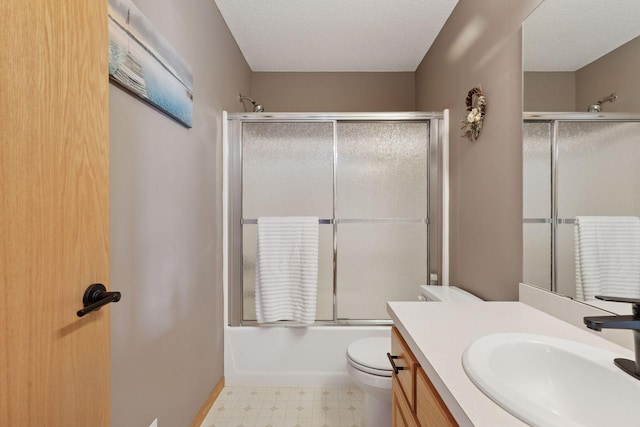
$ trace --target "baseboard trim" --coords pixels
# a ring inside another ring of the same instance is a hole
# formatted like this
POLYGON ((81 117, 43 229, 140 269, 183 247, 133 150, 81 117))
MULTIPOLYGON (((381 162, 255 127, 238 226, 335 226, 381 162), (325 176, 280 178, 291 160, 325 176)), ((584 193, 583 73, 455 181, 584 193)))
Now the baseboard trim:
POLYGON ((190 427, 200 427, 206 416, 213 405, 215 401, 222 391, 224 387, 225 383, 225 377, 223 376, 217 383, 205 402, 193 421, 190 427))

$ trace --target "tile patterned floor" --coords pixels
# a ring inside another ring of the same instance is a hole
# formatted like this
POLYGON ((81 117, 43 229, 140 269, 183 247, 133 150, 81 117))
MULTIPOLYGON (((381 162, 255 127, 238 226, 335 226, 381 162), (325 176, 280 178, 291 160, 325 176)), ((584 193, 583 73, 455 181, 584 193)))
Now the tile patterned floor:
POLYGON ((230 386, 224 388, 200 427, 361 427, 363 399, 362 391, 356 387, 272 387, 245 386, 230 386))

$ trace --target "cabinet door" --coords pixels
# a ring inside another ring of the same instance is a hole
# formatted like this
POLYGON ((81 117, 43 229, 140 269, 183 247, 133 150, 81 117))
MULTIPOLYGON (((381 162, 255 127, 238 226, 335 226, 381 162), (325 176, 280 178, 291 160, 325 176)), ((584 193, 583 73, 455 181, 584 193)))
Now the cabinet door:
POLYGON ((392 413, 393 427, 420 427, 410 409, 405 397, 400 388, 397 378, 394 378, 393 383, 393 390, 392 413))
POLYGON ((392 355, 396 356, 395 361, 396 366, 403 369, 398 371, 397 375, 393 374, 397 379, 400 387, 406 398, 409 406, 412 411, 415 410, 415 371, 418 364, 413 354, 398 331, 395 327, 392 330, 392 355))
POLYGON ((416 412, 419 423, 423 426, 457 427, 458 425, 446 406, 435 388, 422 368, 418 366, 416 376, 416 412))

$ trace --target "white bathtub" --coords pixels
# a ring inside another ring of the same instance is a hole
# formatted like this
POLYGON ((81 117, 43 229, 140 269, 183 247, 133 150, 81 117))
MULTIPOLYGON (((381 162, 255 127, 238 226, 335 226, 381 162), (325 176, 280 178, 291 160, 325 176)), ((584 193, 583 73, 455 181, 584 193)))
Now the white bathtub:
POLYGON ((271 327, 244 326, 240 327, 227 327, 225 331, 225 361, 224 365, 225 385, 300 386, 348 386, 354 384, 346 371, 346 348, 352 342, 363 337, 390 337, 390 326, 324 326, 302 327, 271 327))

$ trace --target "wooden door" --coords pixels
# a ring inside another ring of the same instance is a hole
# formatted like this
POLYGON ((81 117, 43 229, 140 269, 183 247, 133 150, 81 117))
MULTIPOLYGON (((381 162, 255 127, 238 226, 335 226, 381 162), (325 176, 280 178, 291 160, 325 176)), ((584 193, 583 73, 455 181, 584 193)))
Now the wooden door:
POLYGON ((0 427, 57 426, 105 427, 109 425, 109 307, 79 319, 75 312, 81 308, 84 290, 90 283, 101 282, 109 288, 108 52, 106 0, 0 0, 0 407, 0 427))

